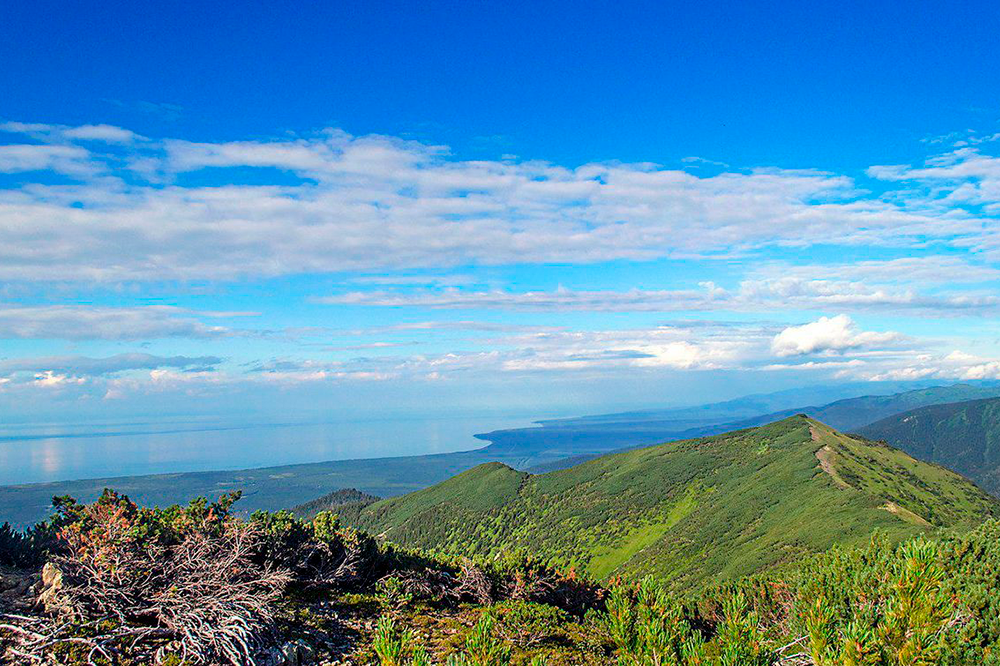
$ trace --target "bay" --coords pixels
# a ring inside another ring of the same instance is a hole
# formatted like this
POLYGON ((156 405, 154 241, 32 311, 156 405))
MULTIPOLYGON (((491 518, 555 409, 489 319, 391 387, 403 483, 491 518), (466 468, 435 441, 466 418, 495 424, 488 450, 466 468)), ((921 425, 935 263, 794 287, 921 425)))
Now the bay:
POLYGON ((532 419, 522 415, 476 415, 345 420, 318 423, 272 423, 240 424, 206 421, 159 423, 115 423, 76 425, 50 424, 0 426, 0 486, 92 478, 197 471, 240 469, 326 461, 444 453, 477 449, 486 443, 473 437, 477 433, 529 425, 532 419))

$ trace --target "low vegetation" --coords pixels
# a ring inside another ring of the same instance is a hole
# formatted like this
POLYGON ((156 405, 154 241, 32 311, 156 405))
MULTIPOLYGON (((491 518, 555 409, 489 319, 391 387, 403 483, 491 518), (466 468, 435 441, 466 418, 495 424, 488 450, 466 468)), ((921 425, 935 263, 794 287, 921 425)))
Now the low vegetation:
MULTIPOLYGON (((56 498, 54 518, 26 533, 3 530, 4 581, 31 582, 8 586, 13 593, 0 595, 2 649, 9 660, 82 664, 216 664, 287 663, 283 655, 303 640, 310 655, 345 656, 374 642, 366 626, 380 614, 392 615, 417 603, 453 610, 469 605, 488 606, 505 601, 535 602, 582 612, 599 605, 599 588, 519 555, 484 562, 430 555, 378 543, 372 537, 345 526, 329 511, 304 520, 289 512, 258 512, 243 520, 230 511, 239 495, 227 495, 212 503, 200 498, 189 505, 150 510, 108 490, 94 504, 81 504, 68 497, 56 498)), ((531 632, 531 613, 497 605, 498 619, 512 633, 522 618, 531 632)))
POLYGON ((290 511, 301 518, 311 519, 321 512, 331 512, 343 517, 349 516, 356 517, 364 508, 380 499, 379 497, 365 493, 356 489, 351 488, 337 490, 312 500, 293 507, 290 511))
MULTIPOLYGON (((53 518, 24 533, 0 528, 0 657, 5 663, 68 664, 73 666, 373 664, 383 666, 559 666, 563 665, 678 666, 903 666, 1000 664, 1000 522, 989 518, 994 505, 973 487, 939 468, 926 469, 894 449, 849 438, 801 418, 767 428, 689 444, 686 460, 729 460, 734 467, 706 480, 695 465, 662 508, 659 523, 638 531, 622 522, 594 526, 580 518, 565 539, 593 545, 593 535, 623 534, 619 547, 655 563, 650 552, 671 555, 661 536, 690 540, 693 533, 668 531, 686 522, 717 526, 730 543, 722 553, 696 552, 713 561, 681 587, 676 576, 651 576, 637 567, 613 567, 598 581, 548 548, 518 548, 517 529, 508 529, 508 546, 462 552, 400 546, 346 524, 329 510, 304 518, 291 512, 257 512, 244 519, 232 511, 239 494, 164 508, 145 508, 110 490, 91 505, 56 497, 53 518), (748 491, 729 499, 745 508, 724 510, 714 494, 746 487, 721 483, 749 470, 747 483, 781 471, 773 451, 791 459, 790 471, 771 480, 772 501, 787 513, 796 508, 779 494, 791 492, 803 511, 788 522, 766 517, 748 491), (784 529, 783 543, 801 538, 821 501, 847 512, 847 519, 831 510, 813 547, 837 540, 819 553, 805 547, 779 564, 761 557, 753 535, 784 529), (744 575, 714 564, 728 558, 739 562, 744 575), (889 500, 922 520, 883 508, 889 500), (985 521, 974 527, 961 526, 978 512, 985 521), (807 454, 810 473, 795 481, 807 454), (877 528, 859 541, 852 529, 877 528), (802 494, 806 483, 817 486, 816 495, 802 494), (873 526, 855 516, 879 517, 873 526), (728 528, 742 518, 742 531, 728 528), (836 492, 851 499, 838 505, 836 492)), ((599 479, 621 496, 612 505, 625 514, 668 472, 647 466, 648 484, 641 477, 646 459, 627 458, 546 481, 575 491, 581 506, 599 506, 591 491, 599 479)), ((498 465, 475 471, 480 484, 430 489, 469 511, 489 512, 517 498, 549 499, 525 488, 534 478, 498 465)), ((424 514, 406 503, 392 507, 400 526, 424 514)), ((677 449, 653 447, 653 456, 676 456, 677 449)), ((345 504, 368 501, 347 493, 345 504)))
MULTIPOLYGON (((144 509, 109 491, 96 504, 82 505, 61 497, 55 518, 38 531, 50 534, 41 581, 19 598, 4 593, 0 637, 8 663, 117 664, 240 664, 345 663, 415 666, 430 664, 505 666, 509 664, 842 665, 1000 664, 1000 523, 991 520, 968 533, 919 537, 894 544, 883 534, 860 547, 836 547, 784 570, 712 585, 693 595, 680 595, 649 579, 614 579, 603 586, 556 570, 520 553, 484 560, 448 557, 396 548, 342 525, 328 512, 306 522, 287 512, 256 514, 247 521, 231 515, 233 496, 164 509, 144 509)), ((28 569, 4 568, 4 577, 33 575, 28 569)), ((38 541, 16 541, 32 557, 38 541)))

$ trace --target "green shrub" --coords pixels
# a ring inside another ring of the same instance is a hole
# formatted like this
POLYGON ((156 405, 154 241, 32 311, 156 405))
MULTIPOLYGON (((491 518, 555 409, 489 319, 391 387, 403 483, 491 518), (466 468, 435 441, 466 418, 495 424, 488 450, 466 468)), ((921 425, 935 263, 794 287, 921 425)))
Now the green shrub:
POLYGON ((55 535, 53 530, 45 524, 41 524, 22 532, 13 529, 9 523, 4 523, 0 528, 0 564, 23 569, 40 567, 55 546, 55 535))
POLYGON ((399 577, 395 576, 388 576, 377 581, 375 587, 380 603, 386 611, 398 611, 412 603, 415 595, 399 577))
POLYGON ((378 621, 374 634, 372 647, 380 661, 381 666, 415 666, 428 663, 426 654, 421 650, 416 650, 414 646, 413 635, 411 631, 400 628, 395 620, 389 616, 383 616, 378 621))
POLYGON ((568 614, 561 609, 545 604, 518 600, 502 602, 489 608, 487 612, 494 620, 494 628, 498 635, 511 644, 521 648, 532 647, 550 638, 558 632, 560 625, 568 619, 568 614))
POLYGON ((613 585, 606 603, 606 612, 597 616, 599 625, 615 648, 618 662, 621 666, 640 666, 656 664, 673 665, 700 664, 705 657, 705 647, 703 637, 689 625, 682 606, 661 587, 647 579, 637 586, 613 585))
POLYGON ((467 637, 461 663, 470 666, 506 666, 510 663, 511 655, 510 646, 494 633, 495 621, 490 614, 484 613, 467 637))
POLYGON ((616 583, 605 589, 517 553, 489 560, 442 556, 375 542, 372 537, 342 525, 335 514, 321 513, 309 522, 287 512, 257 512, 247 521, 231 515, 237 495, 158 509, 141 508, 122 495, 107 491, 92 505, 57 497, 53 519, 24 533, 0 526, 0 557, 37 563, 47 556, 59 565, 64 596, 81 622, 73 625, 41 616, 24 628, 56 631, 58 640, 38 658, 71 661, 84 647, 73 638, 104 640, 121 629, 140 631, 156 627, 156 636, 127 646, 119 636, 106 645, 122 652, 122 663, 148 663, 156 648, 186 637, 185 631, 204 631, 186 653, 217 660, 233 649, 216 642, 233 630, 230 620, 240 613, 250 630, 239 638, 247 647, 229 656, 246 660, 281 636, 274 632, 290 623, 277 617, 280 609, 306 599, 337 603, 352 589, 370 618, 376 597, 384 613, 369 636, 374 654, 383 666, 430 666, 431 656, 416 644, 416 635, 399 624, 399 611, 418 599, 427 599, 413 613, 476 613, 465 604, 480 603, 479 619, 446 663, 452 666, 502 666, 522 662, 540 646, 553 655, 570 644, 623 666, 755 666, 808 663, 814 666, 1000 666, 1000 523, 991 521, 966 534, 913 539, 896 546, 877 534, 862 548, 836 548, 782 570, 714 587, 692 598, 680 598, 648 579, 638 584, 616 583), (583 607, 590 608, 583 629, 569 620, 583 607), (112 627, 101 624, 106 617, 120 617, 112 627), (214 608, 199 606, 212 595, 214 608), (238 597, 252 588, 255 598, 238 597))
POLYGON ((774 655, 763 630, 760 616, 756 611, 752 610, 744 593, 740 591, 727 598, 723 603, 723 619, 716 629, 715 642, 721 666, 766 666, 773 663, 774 655))
POLYGON ((949 643, 953 641, 959 630, 956 620, 959 610, 943 585, 949 573, 941 560, 941 544, 917 538, 891 549, 878 539, 874 539, 867 549, 831 552, 805 571, 796 610, 807 631, 809 655, 818 666, 836 666, 840 664, 918 666, 944 663, 949 643))

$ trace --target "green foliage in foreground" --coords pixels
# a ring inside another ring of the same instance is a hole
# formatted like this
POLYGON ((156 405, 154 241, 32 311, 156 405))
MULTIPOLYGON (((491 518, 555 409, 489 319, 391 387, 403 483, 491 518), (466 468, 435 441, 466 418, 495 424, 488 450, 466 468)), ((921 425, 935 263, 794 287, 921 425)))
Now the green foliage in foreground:
MULTIPOLYGON (((408 627, 403 615, 386 615, 380 620, 375 651, 383 664, 395 666, 428 663, 503 665, 545 660, 549 664, 590 663, 623 666, 764 666, 768 665, 861 666, 995 666, 1000 663, 1000 523, 990 521, 970 533, 933 540, 919 537, 894 545, 879 534, 862 547, 840 548, 812 557, 780 576, 760 576, 718 586, 692 597, 679 597, 648 579, 638 583, 614 582, 607 590, 603 608, 590 610, 584 618, 558 614, 540 623, 542 638, 527 648, 502 637, 498 619, 514 601, 485 608, 450 657, 437 651, 434 636, 417 637, 408 627), (582 629, 578 638, 566 640, 577 623, 582 629)), ((431 610, 425 608, 406 617, 415 625, 431 610)))
POLYGON ((681 604, 647 580, 636 588, 614 587, 607 601, 605 614, 595 616, 595 623, 611 641, 616 649, 618 663, 622 666, 659 663, 674 664, 700 664, 717 663, 726 665, 765 666, 773 662, 775 654, 768 647, 759 616, 748 604, 742 591, 723 597, 721 619, 715 627, 715 639, 708 640, 692 627, 681 604))
POLYGON ((398 543, 459 554, 491 556, 510 548, 526 550, 564 567, 576 567, 597 578, 653 576, 680 590, 732 579, 790 563, 838 544, 862 544, 878 528, 893 542, 939 527, 969 525, 999 513, 997 501, 957 474, 917 460, 889 446, 843 435, 816 421, 798 416, 765 426, 707 438, 671 443, 607 456, 564 470, 534 476, 496 463, 482 465, 426 490, 372 504, 362 511, 355 524, 398 543))
MULTIPOLYGON (((85 506, 63 497, 51 528, 57 530, 52 553, 70 588, 81 581, 72 562, 113 563, 111 580, 129 580, 128 555, 143 554, 142 565, 163 566, 162 558, 177 557, 170 544, 224 540, 234 529, 252 544, 242 571, 220 570, 219 575, 244 577, 253 570, 281 575, 287 583, 254 612, 269 623, 252 641, 262 650, 291 638, 335 635, 338 652, 323 655, 324 659, 391 666, 559 666, 573 664, 633 666, 762 666, 766 665, 865 666, 1000 666, 1000 522, 991 520, 968 532, 949 534, 936 531, 897 543, 882 533, 859 546, 834 548, 789 566, 733 581, 716 576, 696 595, 680 595, 647 578, 636 583, 618 579, 602 588, 523 556, 476 561, 403 550, 341 525, 336 515, 322 514, 308 522, 286 512, 256 514, 247 522, 231 515, 232 497, 163 509, 143 509, 109 491, 99 502, 85 506), (339 576, 340 566, 324 570, 322 557, 335 564, 348 552, 354 567, 349 577, 339 576)), ((96 640, 94 617, 78 614, 76 624, 40 617, 35 628, 58 627, 63 637, 48 654, 66 664, 112 663, 69 639, 96 640)), ((143 644, 129 639, 110 643, 123 664, 150 663, 152 653, 175 644, 153 632, 143 644)), ((199 570, 199 589, 214 588, 215 600, 231 613, 242 586, 215 586, 212 569, 199 570)), ((140 570, 139 581, 153 580, 170 590, 167 598, 197 611, 201 596, 169 585, 167 569, 152 578, 140 570)), ((112 634, 125 624, 150 630, 170 627, 141 609, 108 626, 112 634)), ((230 663, 216 658, 190 658, 184 664, 230 663)), ((18 638, 0 629, 0 651, 18 638)), ((237 657, 232 663, 262 663, 260 658, 237 657)), ((130 587, 126 596, 144 592, 142 585, 130 587)), ((101 603, 112 603, 119 595, 107 594, 101 603)))
POLYGON ((39 566, 44 563, 46 555, 53 542, 54 536, 51 529, 45 524, 39 525, 24 531, 19 531, 12 528, 9 523, 4 523, 0 528, 0 565, 21 568, 39 566))

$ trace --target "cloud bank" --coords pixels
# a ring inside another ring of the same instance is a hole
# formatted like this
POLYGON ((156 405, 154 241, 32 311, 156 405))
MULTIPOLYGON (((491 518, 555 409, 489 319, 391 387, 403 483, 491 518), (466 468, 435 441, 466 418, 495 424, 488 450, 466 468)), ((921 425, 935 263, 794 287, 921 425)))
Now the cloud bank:
POLYGON ((935 241, 992 257, 1000 243, 995 216, 1000 208, 1000 161, 968 147, 931 159, 925 167, 870 167, 868 174, 889 189, 877 197, 847 176, 812 170, 760 169, 701 176, 652 164, 592 163, 572 168, 535 161, 456 159, 444 148, 383 136, 354 136, 332 129, 305 138, 215 143, 143 138, 129 130, 105 125, 73 127, 8 122, 0 127, 12 141, 0 147, 0 172, 14 175, 16 184, 0 190, 0 280, 231 280, 262 276, 456 266, 563 262, 576 263, 703 256, 733 256, 767 247, 804 248, 820 245, 901 247, 935 241), (247 178, 244 169, 272 170, 271 183, 247 178), (57 185, 34 176, 44 171, 66 179, 57 185), (212 185, 187 183, 184 178, 193 172, 212 185))
POLYGON ((572 166, 513 158, 464 160, 443 147, 380 135, 355 136, 333 129, 272 139, 208 142, 149 136, 107 124, 68 125, 0 122, 0 336, 12 357, 0 360, 0 392, 53 391, 66 396, 115 398, 133 392, 177 391, 189 396, 239 386, 398 381, 443 381, 567 373, 577 377, 675 372, 790 373, 825 379, 1000 379, 1000 364, 988 322, 1000 311, 1000 161, 970 134, 918 164, 870 166, 851 176, 817 169, 741 168, 689 158, 683 170, 652 163, 599 162, 572 166), (949 318, 948 334, 933 339, 912 321, 949 318), (267 313, 236 325, 244 302, 267 313), (629 266, 632 278, 607 279, 616 266, 629 266), (183 304, 173 293, 200 294, 183 304), (561 266, 571 278, 562 288, 561 266))

